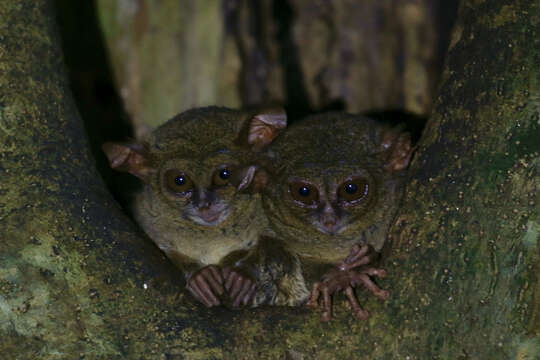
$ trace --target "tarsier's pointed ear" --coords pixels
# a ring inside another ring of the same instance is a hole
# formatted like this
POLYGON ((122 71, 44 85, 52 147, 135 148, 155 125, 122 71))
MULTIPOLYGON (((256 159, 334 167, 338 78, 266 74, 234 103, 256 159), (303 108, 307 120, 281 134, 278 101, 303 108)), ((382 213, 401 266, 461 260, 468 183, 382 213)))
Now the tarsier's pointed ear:
POLYGON ((239 172, 237 179, 236 177, 235 185, 238 191, 244 191, 248 190, 252 193, 258 193, 262 191, 266 186, 268 182, 268 175, 266 171, 261 167, 256 165, 252 165, 243 169, 239 172))
POLYGON ((254 150, 259 150, 270 144, 287 125, 287 116, 283 108, 273 108, 262 111, 250 119, 249 124, 247 138, 248 144, 251 145, 254 150))
POLYGON ((412 145, 411 137, 410 134, 406 132, 402 132, 398 129, 388 129, 383 134, 381 144, 381 151, 384 155, 386 164, 385 166, 388 171, 395 172, 403 170, 408 166, 413 152, 417 148, 412 145))
POLYGON ((114 142, 107 142, 102 145, 102 148, 108 159, 112 169, 123 172, 127 172, 139 178, 144 181, 147 181, 153 169, 150 165, 148 147, 145 143, 131 142, 118 143, 114 142))

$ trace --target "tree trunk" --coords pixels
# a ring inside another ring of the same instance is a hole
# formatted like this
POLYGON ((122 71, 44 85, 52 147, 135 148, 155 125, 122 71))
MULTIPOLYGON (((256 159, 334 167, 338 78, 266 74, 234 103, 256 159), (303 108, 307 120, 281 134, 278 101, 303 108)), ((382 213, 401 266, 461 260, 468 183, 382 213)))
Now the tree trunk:
POLYGON ((393 230, 393 241, 388 257, 390 273, 397 274, 391 280, 395 298, 383 312, 390 322, 401 325, 386 329, 386 334, 394 337, 394 341, 386 344, 401 356, 423 359, 433 356, 444 359, 535 359, 540 356, 539 321, 540 300, 539 267, 540 213, 538 188, 540 178, 540 3, 525 1, 463 1, 448 56, 439 98, 411 167, 411 180, 393 230))
POLYGON ((424 116, 429 114, 441 70, 450 27, 443 19, 453 19, 457 0, 445 0, 444 5, 437 0, 352 1, 348 0, 319 1, 305 0, 191 0, 187 1, 167 0, 158 1, 136 0, 97 0, 99 15, 118 84, 128 112, 132 116, 137 134, 149 126, 157 126, 179 112, 195 106, 218 104, 232 107, 278 103, 285 105, 290 118, 325 109, 339 109, 354 112, 380 111, 384 109, 401 110, 424 116))
POLYGON ((224 20, 221 14, 221 2, 214 0, 163 1, 129 0, 110 1, 106 0, 96 0, 97 8, 119 88, 127 110, 132 118, 136 135, 144 134, 150 128, 161 124, 183 110, 197 106, 210 105, 225 105, 236 107, 240 105, 238 92, 231 83, 236 83, 239 72, 240 62, 235 52, 233 39, 224 35, 224 20))
POLYGON ((183 292, 178 273, 149 241, 139 234, 108 195, 93 164, 82 125, 67 85, 49 0, 4 0, 0 12, 0 170, 2 181, 0 185, 0 352, 3 358, 74 359, 252 358, 477 359, 522 359, 538 357, 540 346, 537 336, 540 329, 538 270, 540 218, 538 203, 540 116, 540 54, 539 33, 540 5, 529 1, 463 1, 439 99, 411 167, 411 179, 385 257, 390 276, 379 284, 393 293, 385 304, 365 296, 364 306, 372 315, 368 322, 355 321, 339 300, 334 321, 322 325, 317 314, 301 308, 267 308, 248 310, 204 309, 183 292))

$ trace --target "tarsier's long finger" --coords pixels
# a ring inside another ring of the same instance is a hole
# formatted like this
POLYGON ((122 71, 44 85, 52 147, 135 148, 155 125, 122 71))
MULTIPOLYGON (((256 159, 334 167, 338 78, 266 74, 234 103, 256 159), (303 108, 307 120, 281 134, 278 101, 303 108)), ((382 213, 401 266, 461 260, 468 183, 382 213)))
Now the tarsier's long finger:
POLYGON ((229 271, 229 272, 226 279, 225 286, 226 290, 229 291, 231 290, 231 287, 234 283, 237 278, 238 274, 237 273, 233 271, 229 271))
POLYGON ((209 268, 217 282, 222 285, 224 280, 223 279, 222 275, 218 268, 215 266, 210 266, 209 268))
MULTIPOLYGON (((215 278, 215 273, 216 269, 212 267, 209 267, 206 271, 202 271, 201 274, 204 278, 207 283, 209 284, 213 291, 219 295, 223 294, 224 290, 223 286, 222 285, 219 280, 215 278)), ((220 278, 221 280, 221 275, 220 278)))
POLYGON ((232 270, 228 267, 221 269, 221 275, 224 283, 226 283, 228 278, 231 271, 232 270))
POLYGON ((211 305, 218 305, 221 303, 220 302, 214 294, 212 290, 209 285, 203 277, 201 277, 197 276, 194 280, 196 284, 200 291, 200 295, 211 303, 211 305))
POLYGON ((371 252, 362 256, 361 258, 355 260, 355 261, 348 263, 343 263, 339 266, 340 270, 348 270, 373 262, 379 255, 379 254, 375 252, 371 252))
POLYGON ((369 317, 369 313, 361 308, 356 298, 352 286, 351 288, 350 286, 345 289, 345 293, 351 306, 354 313, 357 319, 361 320, 365 320, 369 317))
POLYGON ((198 286, 192 281, 187 287, 187 288, 194 297, 200 302, 207 307, 212 307, 213 305, 212 303, 203 296, 198 286))
POLYGON ((370 276, 377 276, 383 278, 387 276, 387 271, 383 269, 369 268, 365 268, 367 269, 362 269, 361 272, 362 273, 368 274, 370 276))
POLYGON ((323 286, 328 289, 329 294, 334 294, 344 289, 344 287, 348 285, 348 279, 347 282, 343 282, 342 279, 336 278, 332 278, 323 282, 323 286))
POLYGON ((246 294, 248 293, 251 288, 252 282, 246 279, 243 281, 243 285, 241 289, 236 296, 233 301, 233 307, 238 307, 246 294))
POLYGON ((368 275, 364 274, 356 274, 355 279, 359 281, 364 284, 365 287, 377 297, 383 300, 387 300, 390 295, 388 291, 380 289, 369 277, 368 275))
POLYGON ((318 282, 317 282, 315 283, 314 284, 308 302, 307 301, 306 306, 313 308, 317 308, 318 306, 318 301, 320 294, 320 285, 322 285, 318 282))
POLYGON ((243 297, 242 301, 242 305, 246 306, 251 303, 255 294, 256 289, 256 285, 257 284, 253 283, 250 289, 247 294, 243 297))
POLYGON ((241 290, 243 285, 243 280, 241 276, 235 273, 236 276, 233 275, 234 279, 233 283, 230 290, 230 297, 231 299, 235 299, 237 295, 241 290))
POLYGON ((360 258, 367 254, 370 249, 370 246, 366 245, 361 246, 357 244, 355 244, 351 249, 350 253, 344 261, 346 263, 351 263, 356 261, 360 258))
POLYGON ((332 319, 332 301, 327 287, 323 287, 322 291, 323 295, 323 311, 321 315, 322 322, 323 321, 328 321, 332 319))

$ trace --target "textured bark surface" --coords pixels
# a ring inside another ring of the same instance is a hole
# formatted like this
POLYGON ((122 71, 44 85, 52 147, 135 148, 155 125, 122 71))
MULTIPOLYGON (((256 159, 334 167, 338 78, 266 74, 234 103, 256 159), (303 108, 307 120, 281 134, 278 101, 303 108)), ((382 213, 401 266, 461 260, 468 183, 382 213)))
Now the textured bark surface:
POLYGON ((331 1, 283 0, 267 0, 257 1, 233 0, 175 1, 121 0, 117 1, 99 0, 98 7, 105 37, 121 93, 138 132, 144 131, 144 125, 157 126, 180 111, 196 106, 218 104, 232 107, 276 103, 286 104, 290 115, 302 115, 323 109, 339 109, 356 112, 396 109, 424 116, 429 114, 438 82, 456 1, 417 0, 367 1, 335 0, 331 1))
POLYGON ((251 310, 204 309, 192 302, 177 282, 178 274, 154 246, 136 231, 108 195, 93 165, 82 125, 66 83, 50 2, 43 0, 4 0, 0 12, 0 215, 0 354, 6 359, 97 359, 231 358, 498 359, 535 359, 540 353, 539 259, 540 211, 538 206, 540 115, 540 5, 527 1, 463 1, 439 98, 410 170, 412 178, 392 234, 393 240, 384 257, 391 276, 378 283, 393 293, 385 304, 359 293, 364 306, 373 315, 366 323, 352 319, 339 298, 334 321, 321 325, 318 314, 299 308, 266 308, 251 310))
POLYGON ((538 281, 540 226, 539 186, 540 178, 540 3, 526 1, 464 1, 461 5, 437 104, 425 131, 411 169, 412 176, 400 214, 394 227, 394 239, 389 255, 391 273, 400 274, 393 281, 399 281, 394 300, 385 313, 398 317, 401 324, 394 343, 400 354, 423 359, 429 357, 417 355, 417 349, 424 349, 428 355, 446 359, 527 359, 540 357, 538 312, 540 305, 538 281))

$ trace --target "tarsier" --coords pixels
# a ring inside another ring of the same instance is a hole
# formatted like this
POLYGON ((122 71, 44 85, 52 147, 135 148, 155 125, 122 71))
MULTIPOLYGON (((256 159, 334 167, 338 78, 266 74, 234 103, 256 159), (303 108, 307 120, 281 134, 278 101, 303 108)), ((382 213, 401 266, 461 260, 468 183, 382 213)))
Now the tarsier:
MULTIPOLYGON (((287 249, 301 257, 304 277, 313 287, 307 305, 317 308, 322 295, 322 320, 329 320, 332 316, 331 295, 339 291, 344 291, 356 316, 365 319, 369 314, 360 307, 355 297, 353 288, 363 285, 379 298, 386 299, 390 294, 376 286, 371 280, 371 276, 385 277, 386 271, 368 266, 384 245, 388 229, 397 209, 403 190, 405 174, 413 149, 409 134, 379 123, 367 118, 339 113, 329 113, 310 117, 292 126, 270 146, 269 153, 278 169, 270 180, 263 196, 264 207, 276 237, 286 244, 287 249)), ((301 286, 297 292, 304 292, 301 286)))
MULTIPOLYGON (((286 118, 282 112, 270 110, 261 113, 236 111, 224 108, 210 107, 186 111, 172 119, 141 140, 122 143, 104 143, 103 148, 113 169, 130 173, 142 180, 143 188, 134 195, 131 207, 134 218, 171 261, 184 272, 189 291, 207 307, 221 304, 225 294, 234 307, 248 304, 265 302, 263 293, 255 302, 256 279, 245 272, 236 261, 257 244, 262 229, 266 228, 267 223, 261 209, 260 195, 255 194, 266 180, 266 175, 259 176, 254 160, 256 153, 269 144, 286 124, 286 118)), ((260 261, 256 250, 251 250, 253 261, 260 261)), ((243 263, 249 264, 248 256, 243 263)))
POLYGON ((285 132, 270 148, 267 157, 260 155, 286 125, 286 116, 282 111, 246 112, 210 107, 184 112, 157 129, 144 139, 123 143, 106 143, 103 147, 112 168, 134 174, 145 185, 134 196, 132 211, 136 220, 152 239, 185 274, 189 291, 208 308, 229 301, 233 307, 244 305, 298 305, 309 299, 308 285, 314 284, 308 305, 316 306, 320 292, 323 296, 323 320, 331 318, 330 295, 344 289, 358 318, 368 316, 355 300, 352 288, 361 283, 382 299, 389 295, 371 281, 369 276, 385 276, 384 270, 361 266, 369 264, 375 255, 369 249, 380 250, 401 194, 404 175, 412 150, 408 135, 365 118, 341 114, 325 114, 306 119, 285 132), (270 228, 261 207, 259 191, 264 191, 265 212, 273 224, 270 228))

